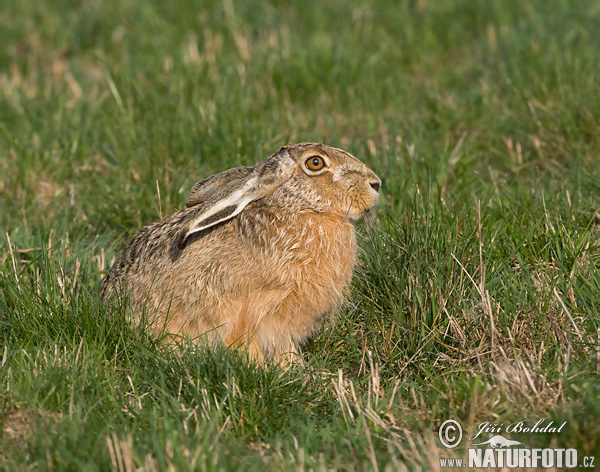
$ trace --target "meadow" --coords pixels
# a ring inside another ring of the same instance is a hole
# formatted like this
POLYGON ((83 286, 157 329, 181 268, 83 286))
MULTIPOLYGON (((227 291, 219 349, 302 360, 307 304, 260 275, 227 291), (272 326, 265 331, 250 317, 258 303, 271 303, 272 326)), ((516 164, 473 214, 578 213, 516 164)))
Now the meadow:
POLYGON ((599 1, 538 1, 428 0, 388 2, 381 0, 314 2, 247 1, 5 0, 0 9, 0 402, 0 470, 440 470, 440 457, 466 457, 468 439, 481 423, 567 423, 560 433, 508 435, 530 447, 574 448, 600 462, 600 5, 599 1), (381 202, 373 224, 359 223, 361 257, 347 303, 302 350, 302 364, 286 370, 255 365, 240 353, 183 343, 175 352, 127 322, 127 306, 114 306, 112 318, 100 299, 101 280, 127 241, 142 226, 182 208, 192 184, 214 173, 263 160, 286 143, 320 141, 352 152, 382 177, 381 202), (458 420, 466 434, 460 446, 450 450, 441 445, 437 431, 446 419, 458 420))

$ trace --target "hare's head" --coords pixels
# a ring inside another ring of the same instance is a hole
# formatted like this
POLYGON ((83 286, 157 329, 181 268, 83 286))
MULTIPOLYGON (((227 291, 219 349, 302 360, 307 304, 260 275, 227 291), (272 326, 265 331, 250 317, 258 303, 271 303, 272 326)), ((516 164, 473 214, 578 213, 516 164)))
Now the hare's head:
POLYGON ((283 148, 268 160, 287 161, 286 165, 292 170, 290 179, 276 189, 269 200, 296 209, 312 209, 317 211, 332 212, 344 216, 353 221, 358 220, 378 203, 381 181, 376 174, 357 159, 343 150, 320 144, 304 143, 283 148))
POLYGON ((197 183, 191 191, 186 203, 188 207, 198 206, 194 218, 185 230, 184 239, 191 234, 202 231, 232 218, 238 214, 252 201, 264 200, 266 205, 283 210, 299 211, 306 210, 335 213, 355 222, 378 203, 381 181, 375 173, 350 154, 340 149, 317 143, 303 143, 284 147, 265 161, 250 167, 232 169, 197 183))

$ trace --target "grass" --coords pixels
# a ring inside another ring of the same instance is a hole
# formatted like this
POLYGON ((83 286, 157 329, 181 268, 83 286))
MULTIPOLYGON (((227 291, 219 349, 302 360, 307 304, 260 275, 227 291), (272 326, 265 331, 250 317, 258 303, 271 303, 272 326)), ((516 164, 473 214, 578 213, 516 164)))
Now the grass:
POLYGON ((445 419, 457 419, 470 435, 481 422, 568 421, 561 434, 509 435, 531 447, 575 447, 583 455, 599 457, 600 201, 600 101, 598 97, 600 9, 597 2, 400 1, 393 6, 382 1, 287 4, 280 2, 98 2, 6 1, 0 19, 0 291, 0 467, 9 470, 157 470, 440 469, 439 457, 463 457, 467 448, 444 449, 436 434, 445 419), (182 207, 192 183, 216 172, 261 160, 287 142, 320 141, 348 149, 383 177, 382 203, 374 226, 360 225, 362 256, 349 302, 304 349, 304 365, 287 371, 258 367, 237 353, 182 344, 176 353, 126 322, 127 307, 115 307, 120 316, 110 318, 99 299, 100 281, 126 240, 141 226, 182 207))

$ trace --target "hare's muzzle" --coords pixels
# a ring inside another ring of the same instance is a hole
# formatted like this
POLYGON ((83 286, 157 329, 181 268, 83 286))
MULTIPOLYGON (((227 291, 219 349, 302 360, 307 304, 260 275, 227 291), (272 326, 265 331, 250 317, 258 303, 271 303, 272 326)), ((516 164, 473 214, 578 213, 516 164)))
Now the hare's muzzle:
POLYGON ((363 168, 360 178, 357 174, 357 180, 355 185, 350 185, 350 190, 349 195, 351 204, 349 206, 347 213, 348 218, 352 221, 356 221, 370 212, 379 203, 379 192, 382 183, 380 178, 374 172, 367 168, 363 168))
POLYGON ((380 178, 372 171, 368 168, 367 177, 367 181, 372 189, 378 192, 381 186, 382 182, 380 178))
POLYGON ((381 185, 381 181, 370 181, 369 183, 372 188, 377 192, 379 192, 379 189, 381 185))

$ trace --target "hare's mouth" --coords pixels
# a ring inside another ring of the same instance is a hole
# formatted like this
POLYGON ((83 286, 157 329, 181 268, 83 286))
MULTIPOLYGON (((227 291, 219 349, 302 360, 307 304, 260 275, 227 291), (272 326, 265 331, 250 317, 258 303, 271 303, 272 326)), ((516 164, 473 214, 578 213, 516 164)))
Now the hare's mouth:
POLYGON ((367 221, 375 220, 376 216, 376 209, 377 205, 374 206, 365 210, 363 216, 367 221))
POLYGON ((360 220, 364 218, 371 219, 375 217, 375 212, 377 205, 370 206, 372 207, 359 210, 355 209, 351 209, 346 213, 346 217, 353 223, 360 220))

